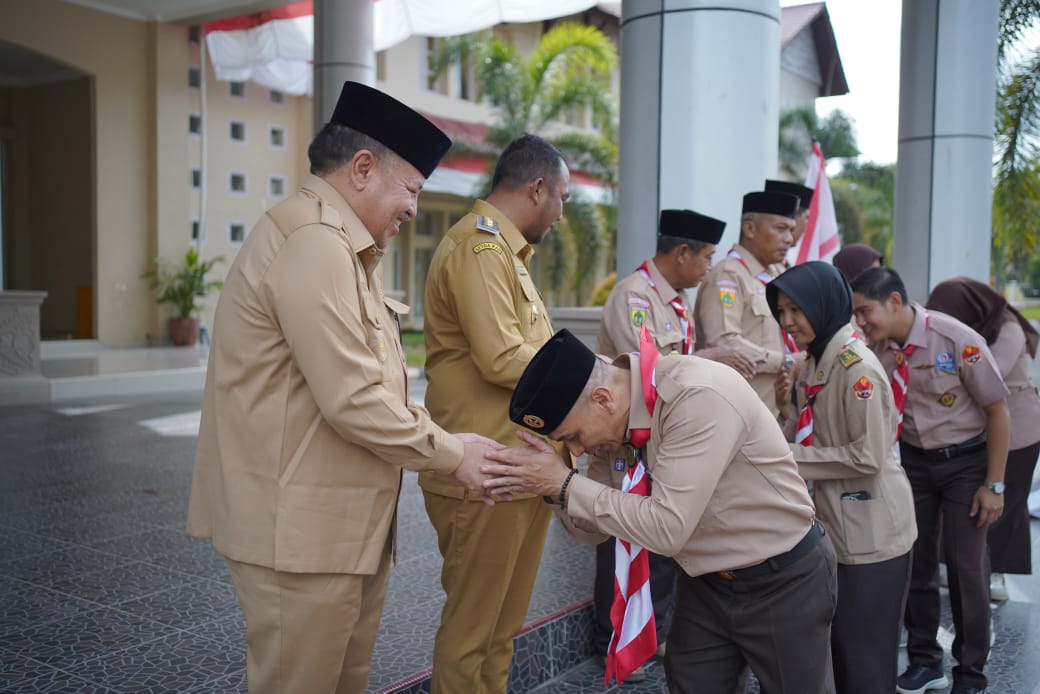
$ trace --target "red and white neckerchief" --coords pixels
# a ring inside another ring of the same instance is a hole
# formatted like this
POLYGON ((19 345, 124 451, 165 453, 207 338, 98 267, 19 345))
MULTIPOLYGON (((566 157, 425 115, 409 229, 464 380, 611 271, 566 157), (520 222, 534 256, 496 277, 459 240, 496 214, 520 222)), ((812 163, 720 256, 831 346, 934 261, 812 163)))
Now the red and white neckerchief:
MULTIPOLYGON (((794 340, 785 330, 781 329, 781 332, 786 352, 792 354, 797 353, 799 350, 794 340)), ((728 256, 735 259, 739 262, 751 273, 750 267, 735 247, 729 251, 728 256)), ((767 270, 757 273, 756 278, 765 286, 774 278, 767 270)))
MULTIPOLYGON (((682 346, 682 354, 689 355, 693 353, 694 342, 692 321, 690 320, 688 310, 678 295, 668 301, 678 317, 681 331, 684 335, 682 346)), ((650 286, 660 297, 660 292, 655 283, 650 272, 649 264, 650 260, 644 260, 637 270, 645 277, 650 286)))
MULTIPOLYGON (((810 386, 807 382, 805 386, 806 400, 799 413, 796 426, 795 442, 804 446, 811 446, 813 442, 813 405, 816 397, 824 384, 810 386)), ((853 342, 860 336, 854 331, 847 341, 842 345, 841 351, 848 349, 853 342)))
MULTIPOLYGON (((616 537, 614 598, 609 615, 613 631, 608 649, 604 682, 607 686, 615 676, 619 685, 635 670, 649 660, 657 649, 656 625, 650 589, 650 573, 647 549, 631 542, 616 537)), ((643 460, 645 446, 650 437, 650 428, 631 429, 629 442, 636 450, 636 463, 629 467, 623 482, 621 491, 649 497, 650 489, 649 480, 643 460)), ((648 410, 652 415, 656 402, 655 367, 659 353, 645 325, 640 330, 640 370, 642 378, 644 399, 648 410)))
MULTIPOLYGON (((891 384, 893 393, 894 403, 897 409, 898 418, 896 442, 900 439, 905 405, 907 399, 909 374, 908 358, 916 351, 917 345, 909 344, 901 349, 896 349, 896 368, 892 373, 891 384)), ((928 325, 928 314, 922 309, 918 309, 923 313, 926 330, 928 325)))

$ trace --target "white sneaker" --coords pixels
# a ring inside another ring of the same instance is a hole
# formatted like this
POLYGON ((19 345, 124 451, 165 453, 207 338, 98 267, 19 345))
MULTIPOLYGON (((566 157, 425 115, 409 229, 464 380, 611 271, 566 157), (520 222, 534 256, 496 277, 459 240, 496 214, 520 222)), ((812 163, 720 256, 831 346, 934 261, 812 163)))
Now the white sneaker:
POLYGON ((991 600, 999 602, 1006 601, 1010 598, 1006 587, 1005 576, 1003 573, 992 573, 990 579, 990 586, 991 600))
POLYGON ((948 573, 946 564, 942 562, 938 564, 939 570, 939 585, 942 587, 948 587, 948 573))

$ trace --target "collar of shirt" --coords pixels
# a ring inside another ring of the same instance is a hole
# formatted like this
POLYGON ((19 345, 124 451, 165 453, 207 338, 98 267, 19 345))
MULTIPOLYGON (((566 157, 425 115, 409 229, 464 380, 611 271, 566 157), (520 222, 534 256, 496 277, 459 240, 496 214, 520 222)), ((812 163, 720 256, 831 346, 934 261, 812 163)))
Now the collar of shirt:
POLYGON ((366 228, 353 210, 334 187, 318 176, 309 175, 300 188, 317 196, 339 214, 350 245, 361 261, 367 272, 371 274, 371 269, 382 256, 384 252, 376 247, 372 235, 366 228))
POLYGON ((650 275, 662 300, 667 303, 677 297, 681 300, 684 299, 670 284, 661 273, 652 257, 647 264, 650 269, 650 275))
POLYGON ((734 249, 739 253, 747 267, 752 277, 757 280, 759 274, 767 270, 755 257, 750 251, 738 243, 734 249))
POLYGON ((814 362, 812 356, 807 356, 806 367, 813 367, 807 371, 806 384, 812 386, 825 384, 837 361, 839 354, 849 348, 847 345, 854 330, 851 325, 847 325, 836 332, 828 343, 818 363, 814 362))
POLYGON ((472 210, 474 214, 490 217, 498 223, 499 229, 499 236, 515 255, 527 265, 535 250, 523 236, 512 221, 502 212, 486 201, 477 199, 472 210))
POLYGON ((913 345, 920 349, 925 349, 927 346, 927 322, 926 317, 927 313, 925 308, 916 302, 911 302, 911 306, 914 311, 914 319, 905 344, 901 345, 893 339, 888 339, 888 349, 895 351, 900 351, 907 345, 913 345))
POLYGON ((646 405, 644 397, 639 365, 639 356, 636 351, 618 356, 612 363, 616 366, 629 369, 631 389, 630 393, 629 416, 628 427, 625 437, 625 441, 629 441, 632 429, 651 428, 652 417, 646 405))

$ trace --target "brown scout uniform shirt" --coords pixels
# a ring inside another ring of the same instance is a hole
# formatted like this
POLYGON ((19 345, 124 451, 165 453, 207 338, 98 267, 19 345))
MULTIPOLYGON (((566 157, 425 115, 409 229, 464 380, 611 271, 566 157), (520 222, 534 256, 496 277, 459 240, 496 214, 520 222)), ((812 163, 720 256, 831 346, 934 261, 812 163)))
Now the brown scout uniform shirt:
MULTIPOLYGON (((984 432, 986 420, 983 408, 1007 397, 1008 392, 985 340, 968 326, 941 312, 929 310, 914 302, 915 318, 906 342, 917 347, 908 358, 908 383, 901 440, 915 447, 930 450, 960 444, 984 432)), ((897 365, 896 356, 900 348, 894 340, 889 339, 873 348, 890 378, 897 365)))
MULTIPOLYGON (((509 446, 518 445, 516 426, 509 420, 508 409, 514 387, 535 353, 553 334, 547 311, 527 269, 534 250, 503 212, 479 199, 471 212, 452 227, 436 249, 427 276, 425 299, 426 374, 428 381, 425 401, 434 420, 450 432, 476 432, 509 446)), ((466 488, 440 475, 420 475, 419 483, 424 490, 455 498, 466 498, 466 488)))
POLYGON ((1028 447, 1040 440, 1040 396, 1030 374, 1030 365, 1032 358, 1027 351, 1024 331, 1016 319, 1010 319, 1003 324, 996 340, 989 346, 1010 394, 1007 402, 1011 419, 1011 429, 1009 450, 1016 450, 1028 447))
POLYGON ((310 175, 301 190, 267 212, 251 231, 230 269, 216 309, 188 515, 188 533, 212 539, 215 548, 230 559, 289 572, 372 574, 378 570, 395 517, 402 468, 450 473, 462 462, 463 445, 434 424, 424 409, 409 402, 396 316, 407 308, 384 296, 378 265, 381 255, 368 231, 340 195, 322 179, 310 175))
POLYGON ((614 363, 631 364, 631 403, 628 429, 651 427, 645 462, 652 481, 650 498, 625 493, 595 481, 611 477, 602 462, 590 461, 589 477, 576 476, 569 486, 566 514, 583 539, 599 540, 591 532, 620 537, 636 542, 652 552, 673 557, 690 577, 751 566, 792 549, 812 527, 815 511, 788 445, 774 419, 741 375, 726 365, 692 356, 662 356, 656 366, 658 398, 652 417, 645 406, 637 357, 623 355, 614 363))
POLYGON ((613 358, 620 354, 639 351, 639 334, 644 322, 654 339, 661 354, 682 353, 684 334, 678 316, 669 302, 678 295, 687 310, 688 317, 692 322, 693 314, 685 292, 676 292, 661 274, 652 258, 647 264, 657 289, 651 287, 643 273, 637 270, 617 283, 607 298, 597 339, 597 352, 613 358))
POLYGON ((897 417, 889 380, 877 358, 859 338, 850 340, 854 328, 846 325, 832 337, 818 363, 809 355, 796 388, 798 403, 794 418, 782 422, 788 441, 794 441, 798 412, 805 404, 805 386, 824 385, 817 393, 813 408, 813 441, 811 446, 792 443, 791 448, 803 479, 813 481, 813 496, 819 517, 829 533, 839 564, 875 563, 900 556, 910 551, 917 535, 913 498, 909 481, 894 451, 897 417), (842 495, 851 492, 867 492, 869 499, 842 500, 842 495))
MULTIPOLYGON (((736 249, 747 264, 747 268, 736 259, 728 256, 709 270, 698 291, 696 301, 696 341, 700 348, 723 346, 736 348, 755 363, 757 371, 749 383, 775 417, 778 413, 775 403, 774 383, 784 364, 785 348, 780 329, 769 308, 765 295, 765 287, 757 276, 765 269, 747 249, 737 244, 736 249)), ((782 264, 774 264, 767 269, 774 278, 782 269, 782 264)))

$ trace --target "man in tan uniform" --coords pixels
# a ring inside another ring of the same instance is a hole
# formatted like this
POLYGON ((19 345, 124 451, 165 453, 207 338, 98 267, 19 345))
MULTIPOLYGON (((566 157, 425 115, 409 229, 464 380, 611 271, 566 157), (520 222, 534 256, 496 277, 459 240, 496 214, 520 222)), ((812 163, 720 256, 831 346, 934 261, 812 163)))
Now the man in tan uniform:
POLYGON ((949 575, 950 596, 956 633, 952 651, 955 658, 953 693, 977 694, 986 690, 987 680, 983 671, 990 649, 989 576, 986 545, 987 527, 1000 517, 1003 506, 1004 476, 1010 428, 1006 386, 983 337, 956 319, 908 301, 905 286, 896 271, 884 267, 868 269, 853 280, 856 319, 887 373, 891 374, 894 400, 901 417, 900 456, 913 490, 918 536, 913 548, 911 581, 906 614, 908 669, 897 679, 897 692, 915 694, 948 686, 943 667, 943 650, 935 637, 940 623, 938 568, 940 534, 949 575))
MULTIPOLYGON (((811 203, 814 193, 813 189, 799 183, 772 179, 766 179, 764 186, 765 192, 775 192, 795 195, 799 201, 795 227, 792 233, 792 242, 788 255, 791 255, 805 232, 809 215, 811 203)), ((791 257, 786 257, 783 263, 785 269, 793 264, 795 259, 791 257)))
POLYGON ((611 480, 612 471, 591 463, 588 477, 573 474, 552 448, 536 436, 523 434, 526 446, 490 452, 483 470, 498 477, 483 483, 493 493, 533 492, 557 499, 562 519, 576 535, 613 535, 675 559, 682 570, 665 660, 669 689, 672 693, 730 694, 746 664, 750 666, 767 692, 794 694, 833 692, 829 645, 830 624, 836 600, 835 553, 820 524, 782 432, 746 380, 729 367, 693 356, 659 356, 657 352, 623 355, 611 363, 587 350, 578 339, 563 329, 531 361, 510 402, 512 421, 566 444, 572 454, 610 452, 633 440, 643 442, 640 452, 652 481, 648 497, 626 493, 596 480, 611 480))
POLYGON ((696 312, 697 344, 703 347, 729 347, 737 350, 754 363, 755 373, 750 382, 752 387, 773 415, 777 414, 773 388, 777 376, 785 366, 785 357, 795 350, 785 342, 781 331, 773 319, 765 295, 765 285, 783 270, 783 261, 791 243, 798 207, 798 198, 791 194, 771 192, 752 192, 743 197, 740 243, 730 250, 726 257, 708 272, 697 295, 696 312))
POLYGON ((452 436, 433 423, 425 410, 409 402, 397 317, 407 308, 384 296, 378 264, 388 240, 416 211, 418 192, 450 145, 449 139, 424 117, 380 91, 347 81, 331 119, 310 144, 311 175, 296 194, 268 211, 251 231, 231 267, 216 310, 188 517, 188 533, 207 538, 225 556, 247 624, 249 692, 354 694, 365 690, 388 577, 402 467, 451 476, 480 494, 479 460, 491 441, 471 434, 452 436))
MULTIPOLYGON (((712 256, 725 228, 725 222, 688 210, 667 209, 660 212, 656 254, 643 262, 637 270, 617 283, 606 300, 597 340, 597 353, 613 358, 621 354, 639 350, 639 332, 645 323, 661 354, 692 354, 728 363, 748 378, 754 374, 753 364, 739 352, 728 348, 718 347, 695 351, 692 311, 684 290, 697 286, 710 267, 712 256)), ((611 635, 610 613, 614 592, 615 558, 615 540, 611 539, 598 545, 594 589, 595 620, 592 633, 593 651, 605 658, 611 635)), ((664 652, 664 635, 674 599, 675 563, 671 558, 651 553, 649 558, 655 618, 658 630, 659 654, 664 652)), ((625 680, 636 681, 642 674, 636 671, 625 680)))
MULTIPOLYGON (((526 134, 510 144, 499 157, 487 201, 477 200, 472 212, 455 224, 438 246, 428 272, 425 301, 426 374, 429 382, 425 401, 435 421, 449 431, 475 431, 501 442, 515 442, 515 430, 508 418, 508 398, 528 361, 553 333, 546 310, 528 269, 534 249, 561 217, 569 186, 569 173, 561 152, 542 138, 526 134)), ((505 694, 514 637, 522 626, 536 576, 551 513, 541 498, 533 495, 490 507, 480 502, 481 496, 437 474, 421 474, 420 481, 428 514, 436 530, 444 562, 441 577, 446 599, 435 643, 431 687, 433 694, 505 694)))

